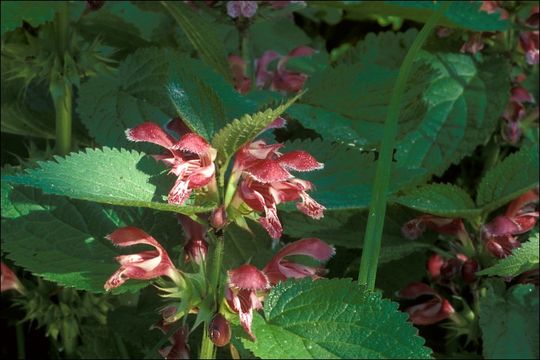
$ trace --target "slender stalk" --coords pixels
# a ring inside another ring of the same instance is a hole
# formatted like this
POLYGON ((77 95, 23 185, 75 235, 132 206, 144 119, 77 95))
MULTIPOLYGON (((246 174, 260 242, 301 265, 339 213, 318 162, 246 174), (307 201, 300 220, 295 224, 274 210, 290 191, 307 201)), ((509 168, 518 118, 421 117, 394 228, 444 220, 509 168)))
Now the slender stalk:
POLYGON ((432 16, 424 26, 409 49, 400 69, 398 77, 393 91, 385 124, 384 135, 381 146, 380 157, 377 165, 373 188, 368 220, 364 241, 364 245, 359 272, 359 283, 367 286, 370 291, 374 289, 379 256, 386 209, 387 194, 391 173, 392 157, 397 129, 400 106, 405 89, 406 81, 410 74, 414 60, 420 50, 428 35, 451 4, 451 2, 442 2, 440 7, 432 16))
POLYGON ((214 345, 210 339, 208 331, 208 326, 205 324, 201 346, 200 357, 200 359, 214 359, 215 357, 215 350, 214 345))

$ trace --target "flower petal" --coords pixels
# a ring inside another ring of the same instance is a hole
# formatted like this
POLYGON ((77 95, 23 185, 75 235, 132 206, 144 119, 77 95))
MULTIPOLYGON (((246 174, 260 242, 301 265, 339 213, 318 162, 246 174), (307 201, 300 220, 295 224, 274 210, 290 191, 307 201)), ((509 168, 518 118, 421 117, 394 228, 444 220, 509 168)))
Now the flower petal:
POLYGON ((289 172, 282 167, 278 161, 265 159, 257 161, 253 166, 243 170, 248 173, 256 180, 262 183, 268 183, 282 181, 289 179, 293 177, 289 172))
POLYGON ((152 122, 146 122, 131 129, 127 129, 125 133, 128 140, 136 142, 141 142, 141 141, 153 143, 161 146, 165 148, 170 149, 174 143, 174 139, 168 134, 158 125, 152 122))
POLYGON ((324 164, 317 162, 317 160, 307 152, 299 150, 295 150, 284 154, 278 160, 280 164, 284 167, 288 169, 299 171, 310 171, 324 168, 324 164))
POLYGON ((187 151, 198 155, 202 155, 210 150, 210 145, 200 136, 194 133, 188 133, 181 137, 177 143, 172 146, 172 149, 177 150, 187 151))
POLYGON ((253 290, 257 290, 268 289, 270 286, 268 279, 265 274, 258 269, 254 266, 249 264, 245 264, 237 268, 228 271, 229 281, 230 286, 240 289, 253 290))

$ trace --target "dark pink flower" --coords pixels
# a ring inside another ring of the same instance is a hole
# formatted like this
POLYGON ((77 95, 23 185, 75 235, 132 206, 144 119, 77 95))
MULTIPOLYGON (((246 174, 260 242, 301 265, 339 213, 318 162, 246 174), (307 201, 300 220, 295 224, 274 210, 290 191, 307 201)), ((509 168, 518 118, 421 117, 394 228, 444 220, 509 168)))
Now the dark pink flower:
POLYGON ((108 291, 121 285, 129 279, 147 280, 162 276, 167 276, 176 281, 181 275, 173 264, 165 250, 155 239, 142 230, 132 226, 128 226, 117 230, 105 237, 113 242, 114 245, 122 247, 130 246, 138 244, 145 244, 153 246, 155 250, 144 251, 137 254, 116 256, 116 260, 122 265, 105 283, 104 288, 108 291))
POLYGON ((472 33, 474 34, 470 34, 468 41, 461 46, 460 52, 465 53, 467 52, 472 54, 476 54, 476 53, 484 48, 484 42, 482 38, 482 33, 472 33))
POLYGON ((536 190, 530 190, 511 202, 508 206, 504 215, 499 215, 487 224, 482 227, 482 238, 484 239, 486 247, 492 254, 500 258, 508 256, 514 248, 520 247, 520 243, 515 236, 529 231, 535 226, 539 216, 539 212, 535 209, 539 198, 536 190))
POLYGON ((213 210, 211 215, 210 218, 210 224, 213 228, 218 230, 223 228, 226 226, 227 222, 227 214, 225 209, 223 205, 213 210))
POLYGON ((257 292, 264 292, 270 288, 270 284, 268 279, 265 274, 252 265, 246 264, 231 270, 228 273, 229 282, 228 280, 229 287, 226 292, 226 298, 230 307, 239 314, 240 323, 248 334, 255 340, 255 337, 251 331, 251 326, 253 319, 253 310, 257 310, 262 308, 262 304, 257 292))
MULTIPOLYGON (((188 199, 193 189, 201 188, 208 185, 215 192, 215 167, 214 162, 217 152, 203 138, 196 134, 191 132, 184 135, 177 141, 171 136, 161 129, 157 124, 150 122, 146 122, 134 128, 126 130, 126 135, 129 140, 134 141, 141 141, 153 143, 161 146, 168 150, 167 154, 163 155, 154 155, 155 159, 162 161, 171 167, 170 173, 176 174, 177 179, 168 195, 168 203, 175 204, 181 205, 188 199)), ((178 128, 177 126, 171 125, 172 128, 178 128)))
POLYGON ((479 265, 478 264, 475 260, 470 259, 464 262, 462 267, 461 272, 462 277, 465 282, 466 283, 470 284, 476 281, 476 273, 479 269, 479 265))
POLYGON ((335 254, 335 249, 319 239, 315 238, 308 238, 296 241, 287 245, 278 251, 263 270, 272 285, 290 278, 301 278, 309 276, 315 279, 319 278, 322 269, 304 265, 285 259, 286 256, 301 255, 305 255, 320 261, 326 261, 335 254))
POLYGON ((9 267, 2 262, 0 262, 0 292, 3 292, 9 290, 15 290, 22 294, 26 293, 24 287, 15 274, 9 267))
POLYGON ((271 85, 274 76, 274 72, 268 70, 268 67, 271 62, 281 57, 281 55, 274 51, 271 50, 264 52, 262 56, 256 61, 256 84, 258 88, 264 88, 271 85))
POLYGON ((235 88, 238 92, 242 94, 246 94, 250 90, 251 84, 251 80, 245 75, 246 67, 245 61, 241 57, 237 55, 231 54, 233 55, 229 55, 228 59, 232 73, 235 88))
POLYGON ((412 283, 398 293, 398 296, 405 299, 413 300, 423 296, 430 296, 432 298, 419 304, 408 307, 405 310, 409 315, 410 320, 417 325, 429 325, 434 324, 448 318, 455 311, 450 303, 433 289, 424 283, 412 283))
POLYGON ((307 78, 306 74, 286 70, 286 65, 289 60, 294 57, 301 57, 314 55, 315 49, 305 46, 301 46, 292 50, 288 55, 281 58, 278 63, 276 73, 273 78, 272 87, 273 89, 287 92, 297 92, 301 90, 307 78))
POLYGON ((484 11, 488 13, 488 14, 492 14, 498 12, 500 13, 500 19, 508 19, 509 15, 508 11, 505 9, 500 7, 500 5, 501 1, 496 1, 484 0, 481 7, 480 8, 481 11, 484 11))
POLYGON ((519 40, 520 45, 521 49, 525 52, 525 57, 528 64, 533 65, 539 63, 539 31, 531 31, 525 32, 520 33, 519 40))
POLYGON ((205 228, 201 224, 182 214, 178 214, 178 219, 184 231, 186 242, 184 246, 184 255, 185 253, 184 261, 187 263, 192 260, 199 265, 205 258, 208 251, 208 244, 205 238, 205 228))
POLYGON ((468 234, 464 226, 462 219, 458 218, 447 218, 426 214, 411 220, 404 224, 401 230, 405 238, 413 240, 419 238, 427 228, 441 234, 456 236, 463 242, 467 241, 469 238, 468 234))
POLYGON ((240 1, 236 0, 234 1, 228 1, 226 6, 227 8, 227 13, 230 17, 235 18, 241 17, 250 18, 254 16, 258 8, 257 1, 240 1))

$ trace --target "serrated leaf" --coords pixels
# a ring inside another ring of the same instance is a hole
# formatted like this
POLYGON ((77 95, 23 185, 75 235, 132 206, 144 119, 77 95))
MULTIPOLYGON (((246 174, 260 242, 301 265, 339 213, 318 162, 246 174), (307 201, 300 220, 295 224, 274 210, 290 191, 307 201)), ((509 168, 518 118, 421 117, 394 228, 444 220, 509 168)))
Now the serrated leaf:
POLYGON ((190 215, 199 212, 209 211, 213 207, 209 204, 198 206, 192 203, 180 206, 169 204, 161 199, 168 193, 174 179, 164 174, 165 168, 150 157, 140 152, 104 148, 102 149, 88 149, 84 152, 74 153, 64 158, 56 157, 54 161, 40 162, 38 168, 27 170, 21 174, 13 176, 3 176, 1 180, 13 183, 36 187, 49 194, 67 196, 72 198, 114 205, 146 207, 160 210, 176 212, 190 215))
MULTIPOLYGON (((127 252, 114 247, 104 236, 122 226, 135 225, 153 235, 165 246, 171 236, 166 233, 174 234, 178 227, 175 218, 152 213, 151 210, 119 208, 43 194, 35 189, 23 187, 10 188, 8 197, 2 199, 2 215, 8 201, 10 209, 9 218, 2 219, 2 248, 15 263, 31 272, 48 280, 56 282, 62 285, 88 291, 101 293, 105 292, 103 286, 105 282, 119 266, 114 257, 127 252)), ((130 281, 116 291, 120 292, 136 291, 148 283, 139 281, 135 282, 130 281)), ((176 235, 173 240, 178 241, 176 235)))
POLYGON ((517 197, 539 183, 538 172, 539 174, 539 164, 538 145, 528 147, 524 147, 520 151, 509 156, 488 171, 478 186, 477 201, 478 206, 486 213, 496 209, 517 197))
POLYGON ((243 115, 240 119, 236 119, 219 131, 212 139, 212 146, 218 150, 217 161, 220 165, 226 164, 238 149, 252 140, 278 117, 302 95, 302 92, 285 103, 273 109, 269 109, 252 115, 243 115))
POLYGON ((67 6, 66 2, 60 1, 1 1, 1 35, 4 35, 5 32, 13 30, 23 25, 24 20, 34 27, 36 27, 48 21, 52 21, 56 12, 63 7, 67 6))
MULTIPOLYGON (((362 152, 355 147, 342 144, 334 144, 327 141, 316 140, 312 141, 297 141, 290 143, 286 143, 285 151, 296 150, 304 150, 311 154, 320 162, 324 163, 324 169, 300 174, 299 178, 312 181, 315 187, 309 194, 328 209, 362 209, 368 207, 371 199, 372 183, 374 179, 376 162, 373 154, 362 152)), ((426 174, 421 170, 413 169, 409 170, 398 167, 393 167, 392 183, 390 187, 390 193, 394 193, 406 186, 411 186, 426 174)), ((283 209, 292 209, 289 205, 283 209)))
POLYGON ((505 291, 504 281, 492 279, 487 284, 487 293, 480 300, 480 309, 479 316, 483 342, 483 354, 485 359, 535 359, 539 357, 539 295, 538 288, 533 285, 516 285, 505 291))
POLYGON ((223 103, 215 91, 208 85, 195 77, 195 68, 184 66, 186 65, 183 61, 172 66, 168 80, 167 89, 168 95, 176 110, 181 119, 194 131, 208 140, 215 134, 217 129, 223 127, 226 121, 226 117, 223 103))
POLYGON ((349 279, 318 280, 314 282, 310 278, 299 281, 291 280, 279 284, 271 290, 264 304, 264 318, 255 315, 252 330, 257 338, 255 342, 244 340, 244 346, 261 358, 303 358, 308 359, 325 358, 429 358, 431 351, 423 346, 424 341, 416 335, 416 330, 407 320, 407 315, 398 311, 396 303, 381 299, 380 295, 367 292, 349 279))
POLYGON ((513 250, 511 255, 506 258, 499 260, 496 264, 477 273, 477 275, 493 276, 510 277, 514 277, 524 272, 539 268, 539 234, 537 229, 529 238, 527 242, 523 243, 519 248, 513 250))
POLYGON ((169 96, 167 85, 174 85, 177 92, 184 92, 190 100, 197 100, 189 103, 191 113, 205 120, 204 126, 240 116, 254 110, 258 105, 241 97, 224 79, 201 62, 168 50, 150 48, 138 50, 123 61, 114 76, 99 75, 82 84, 77 110, 89 132, 101 145, 124 147, 130 146, 145 150, 150 148, 129 142, 125 136, 125 130, 147 121, 164 124, 178 114, 169 96), (213 114, 220 114, 205 109, 209 102, 197 97, 206 97, 199 92, 211 88, 222 101, 226 119, 216 119, 213 114), (170 78, 172 67, 183 67, 186 73, 193 74, 180 82, 170 78))
POLYGON ((119 66, 117 73, 113 76, 103 74, 94 77, 82 84, 77 109, 83 123, 88 129, 90 134, 101 145, 125 147, 131 145, 125 135, 125 130, 149 120, 163 125, 174 116, 174 111, 166 96, 165 86, 168 68, 168 64, 165 52, 152 48, 150 49, 141 49, 130 56, 119 66))
POLYGON ((186 4, 176 4, 172 2, 161 2, 174 18, 178 24, 183 30, 199 54, 201 59, 226 79, 230 81, 231 77, 229 66, 227 59, 227 53, 224 46, 214 28, 208 21, 194 11, 186 4))
POLYGON ((460 187, 450 184, 429 184, 407 192, 405 195, 399 196, 395 199, 396 203, 409 207, 421 212, 446 217, 450 217, 473 218, 479 215, 479 211, 476 207, 473 201, 467 192, 460 187))
POLYGON ((224 243, 226 256, 223 260, 223 267, 226 269, 232 269, 244 264, 249 263, 260 268, 264 267, 273 255, 271 248, 272 240, 264 229, 259 225, 248 219, 248 225, 251 231, 251 233, 235 224, 229 225, 226 230, 224 243))
POLYGON ((422 51, 421 58, 429 62, 438 70, 439 76, 434 79, 423 95, 428 107, 426 115, 416 130, 406 135, 396 146, 396 159, 398 163, 411 168, 424 168, 427 173, 439 176, 452 164, 459 162, 462 158, 472 153, 477 146, 483 144, 490 136, 499 122, 499 118, 507 99, 508 83, 503 81, 509 69, 506 62, 502 59, 490 58, 482 63, 475 63, 469 56, 458 54, 430 54, 422 51))
MULTIPOLYGON (((357 1, 314 1, 309 4, 320 6, 326 6, 337 7, 347 11, 348 17, 354 19, 363 18, 367 15, 395 16, 419 22, 426 22, 440 6, 439 2, 423 1, 362 1, 361 3, 357 1)), ((473 31, 501 31, 506 30, 509 26, 509 22, 500 18, 500 14, 496 12, 491 14, 480 10, 482 3, 481 1, 469 2, 456 1, 451 5, 439 22, 441 26, 462 28, 473 31)))

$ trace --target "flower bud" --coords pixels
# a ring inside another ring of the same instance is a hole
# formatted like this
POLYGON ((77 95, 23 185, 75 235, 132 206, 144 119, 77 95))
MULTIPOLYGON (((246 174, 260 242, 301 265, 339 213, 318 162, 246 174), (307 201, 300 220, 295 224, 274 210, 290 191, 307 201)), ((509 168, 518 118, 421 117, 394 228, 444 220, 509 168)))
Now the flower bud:
POLYGON ((227 215, 224 206, 220 206, 220 207, 214 210, 211 215, 210 219, 210 223, 213 228, 217 230, 222 228, 226 225, 227 221, 227 215))
POLYGON ((454 258, 446 261, 442 266, 440 270, 441 277, 446 280, 451 280, 456 274, 460 272, 462 263, 460 260, 454 258))
POLYGON ((225 319, 223 315, 219 313, 217 313, 212 320, 209 325, 208 332, 212 341, 216 346, 221 347, 226 345, 230 342, 231 336, 231 331, 229 322, 225 319))
POLYGON ((474 260, 467 260, 463 265, 461 271, 462 277, 465 282, 469 284, 475 282, 476 280, 476 274, 475 274, 478 270, 478 263, 474 260))
POLYGON ((439 277, 441 274, 441 268, 445 262, 444 258, 441 255, 437 254, 432 254, 429 258, 427 262, 427 269, 430 276, 435 279, 439 277))

